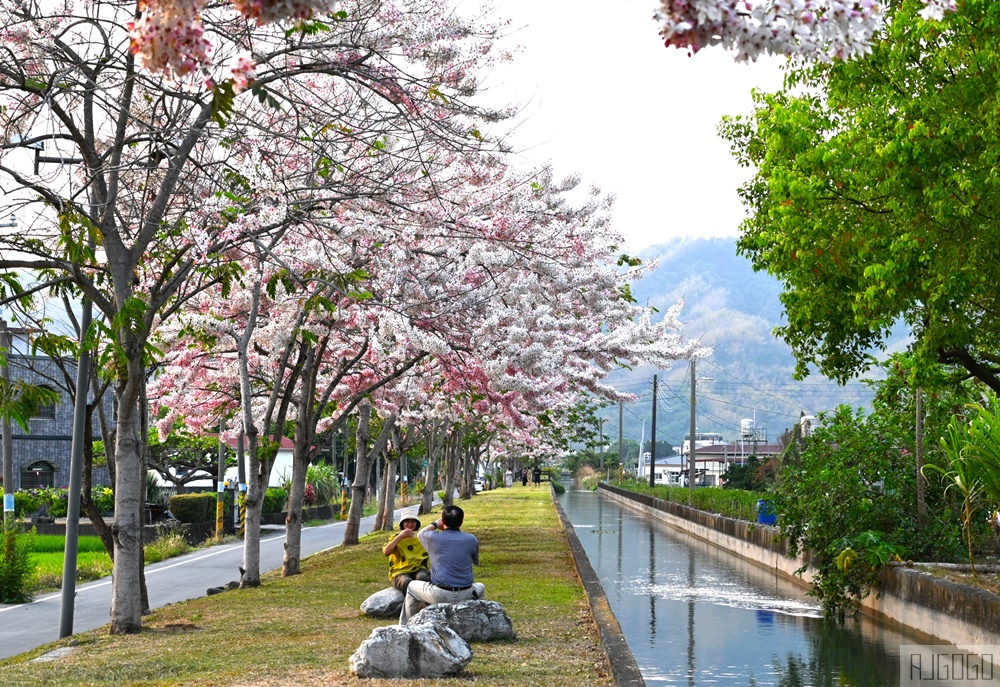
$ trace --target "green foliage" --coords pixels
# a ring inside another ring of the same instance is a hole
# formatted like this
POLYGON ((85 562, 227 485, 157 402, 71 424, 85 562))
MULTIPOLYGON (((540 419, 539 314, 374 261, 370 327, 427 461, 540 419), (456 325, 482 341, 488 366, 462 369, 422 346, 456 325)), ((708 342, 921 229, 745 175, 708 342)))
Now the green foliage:
POLYGON ((34 572, 34 566, 31 558, 34 530, 25 533, 15 520, 7 518, 2 526, 0 546, 0 603, 19 603, 31 600, 31 578, 34 572))
POLYGON ((262 513, 279 513, 284 511, 287 503, 288 494, 285 489, 274 487, 269 487, 265 493, 262 509, 262 513))
POLYGON ((150 543, 144 546, 144 560, 146 564, 151 564, 187 553, 191 548, 183 535, 177 532, 172 532, 159 537, 150 543))
POLYGON ((975 575, 974 546, 975 513, 984 505, 995 508, 1000 502, 1000 415, 997 411, 998 400, 995 394, 989 393, 985 404, 969 404, 969 420, 959 415, 954 416, 948 426, 946 435, 941 439, 941 449, 947 457, 947 465, 924 465, 924 472, 938 472, 946 482, 946 492, 956 490, 962 498, 961 521, 970 565, 975 575))
POLYGON ((724 481, 723 489, 737 489, 746 491, 761 492, 766 492, 771 483, 771 473, 767 470, 768 464, 762 461, 755 453, 749 457, 742 465, 735 463, 731 464, 721 476, 724 481))
MULTIPOLYGON (((25 433, 30 432, 29 419, 33 417, 41 406, 60 402, 60 398, 57 392, 47 387, 30 384, 22 380, 7 380, 0 377, 0 417, 5 417, 17 423, 25 433)), ((1 363, 5 365, 6 361, 1 354, 1 363)))
POLYGON ((757 515, 757 502, 760 498, 760 493, 733 489, 723 489, 715 487, 709 487, 692 490, 686 487, 665 485, 660 485, 650 488, 648 480, 624 480, 620 487, 639 493, 647 494, 663 500, 684 504, 696 509, 719 514, 727 517, 755 522, 757 515))
MULTIPOLYGON (((155 473, 151 471, 147 471, 146 476, 146 489, 145 500, 147 505, 152 504, 160 505, 165 503, 166 494, 160 485, 155 473)), ((113 491, 111 494, 113 508, 113 491)))
POLYGON ((211 521, 215 519, 217 496, 213 493, 197 493, 195 494, 176 494, 171 497, 169 503, 169 509, 172 515, 179 521, 183 523, 195 523, 211 521))
POLYGON ((315 496, 315 505, 324 505, 335 502, 339 495, 339 489, 336 469, 331 465, 310 465, 307 470, 306 483, 312 486, 315 496))
MULTIPOLYGON (((897 555, 933 559, 941 553, 954 551, 955 540, 941 537, 949 529, 919 525, 916 506, 916 474, 914 456, 907 450, 912 438, 899 430, 899 415, 877 404, 875 413, 866 416, 843 405, 824 418, 824 424, 807 439, 799 460, 785 462, 773 499, 780 517, 779 524, 791 543, 790 552, 811 551, 816 569, 814 594, 820 598, 829 617, 842 617, 856 608, 856 604, 869 593, 883 562, 897 555), (852 566, 857 558, 867 563, 852 566)), ((929 504, 941 504, 941 492, 928 492, 929 504)))
POLYGON ((15 509, 14 514, 16 518, 22 518, 30 514, 39 509, 40 503, 38 495, 30 491, 21 490, 14 493, 15 503, 15 509))
POLYGON ((787 321, 776 331, 791 347, 797 359, 796 374, 805 377, 814 364, 824 375, 844 381, 871 365, 870 350, 883 347, 892 328, 903 321, 914 334, 911 350, 919 363, 911 368, 911 383, 929 387, 939 359, 961 365, 995 389, 1000 387, 992 360, 1000 345, 1000 239, 993 220, 1000 205, 1000 178, 995 161, 1000 153, 1000 116, 995 99, 1000 87, 1000 2, 969 0, 939 23, 920 20, 920 2, 892 3, 893 18, 868 56, 821 65, 793 66, 787 73, 785 90, 775 94, 755 93, 756 109, 751 116, 726 119, 720 129, 740 163, 757 171, 740 193, 749 210, 738 245, 740 253, 784 283, 783 304, 787 321))

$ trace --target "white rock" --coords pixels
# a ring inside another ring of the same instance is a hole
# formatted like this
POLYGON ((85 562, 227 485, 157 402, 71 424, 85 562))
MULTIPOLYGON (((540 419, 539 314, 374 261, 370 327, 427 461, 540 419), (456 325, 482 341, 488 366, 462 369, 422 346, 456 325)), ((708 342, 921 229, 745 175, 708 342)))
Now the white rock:
POLYGON ((462 671, 473 658, 472 651, 467 642, 446 626, 425 623, 418 625, 376 627, 349 660, 351 673, 359 677, 372 678, 428 678, 454 676, 462 671))
POLYGON ((370 616, 382 618, 398 617, 405 597, 404 593, 394 587, 390 587, 370 595, 361 605, 360 609, 365 613, 370 616))
POLYGON ((514 637, 512 622, 502 605, 495 601, 481 600, 468 600, 463 602, 431 604, 420 611, 411 618, 408 625, 416 625, 427 623, 447 626, 468 642, 483 642, 495 639, 509 639, 514 637))

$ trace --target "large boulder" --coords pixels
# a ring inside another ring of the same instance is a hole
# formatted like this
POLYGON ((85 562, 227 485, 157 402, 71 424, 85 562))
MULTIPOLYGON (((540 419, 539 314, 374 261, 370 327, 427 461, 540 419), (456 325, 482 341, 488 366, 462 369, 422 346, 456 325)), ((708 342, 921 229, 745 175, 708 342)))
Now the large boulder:
POLYGON ((394 625, 376 628, 349 659, 351 673, 359 677, 372 678, 430 678, 454 676, 461 672, 472 659, 473 655, 469 644, 454 631, 445 626, 426 623, 419 625, 394 625))
POLYGON ((391 587, 375 593, 370 596, 361 604, 360 609, 365 613, 370 616, 381 618, 399 617, 405 594, 394 587, 391 587))
POLYGON ((512 622, 502 605, 495 601, 481 600, 469 600, 460 602, 431 604, 420 611, 409 620, 408 626, 427 623, 447 626, 468 642, 483 642, 495 639, 510 639, 514 637, 512 622))

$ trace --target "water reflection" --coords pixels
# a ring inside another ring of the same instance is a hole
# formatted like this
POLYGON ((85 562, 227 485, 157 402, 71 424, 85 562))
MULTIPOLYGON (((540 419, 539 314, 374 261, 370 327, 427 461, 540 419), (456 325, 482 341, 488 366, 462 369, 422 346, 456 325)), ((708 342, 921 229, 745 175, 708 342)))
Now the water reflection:
POLYGON ((862 617, 843 626, 823 620, 820 606, 800 586, 694 538, 678 532, 594 492, 568 490, 560 499, 601 582, 647 684, 816 686, 835 685, 899 685, 899 645, 919 641, 862 617))

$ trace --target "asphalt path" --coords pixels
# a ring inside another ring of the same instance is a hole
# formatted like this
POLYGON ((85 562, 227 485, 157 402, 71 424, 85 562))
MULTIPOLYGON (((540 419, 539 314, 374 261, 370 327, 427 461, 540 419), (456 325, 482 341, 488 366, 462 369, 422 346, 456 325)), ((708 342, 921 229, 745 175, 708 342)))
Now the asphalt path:
MULTIPOLYGON (((243 542, 235 542, 211 547, 146 566, 145 571, 150 607, 154 608, 207 595, 208 588, 224 586, 231 581, 239 580, 239 571, 243 558, 243 542)), ((0 605, 0 659, 10 657, 59 639, 62 592, 54 592, 24 604, 0 605)), ((73 618, 73 632, 84 632, 110 623, 111 592, 111 577, 77 585, 73 618)), ((346 522, 339 522, 302 528, 301 558, 342 544, 346 522)), ((261 532, 261 572, 280 568, 283 560, 284 526, 277 530, 261 532)), ((367 534, 374 527, 374 515, 361 520, 360 533, 367 534)), ((398 521, 401 511, 396 510, 394 522, 398 521)), ((403 509, 409 513, 415 510, 413 506, 403 509)))

